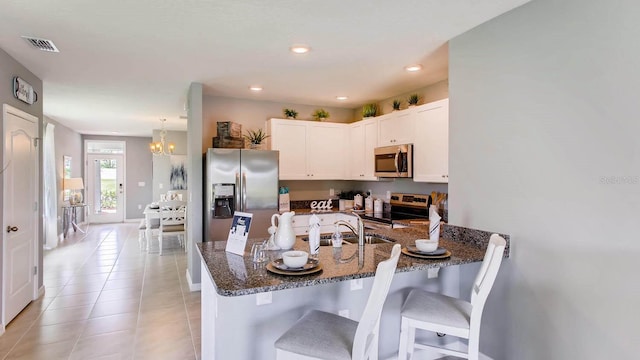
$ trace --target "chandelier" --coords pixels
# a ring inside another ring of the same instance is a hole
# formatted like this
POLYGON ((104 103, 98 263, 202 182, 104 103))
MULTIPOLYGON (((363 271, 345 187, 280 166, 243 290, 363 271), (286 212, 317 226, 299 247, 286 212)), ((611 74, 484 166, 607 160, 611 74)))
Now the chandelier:
POLYGON ((154 142, 150 143, 150 150, 153 155, 163 155, 167 156, 173 154, 176 146, 172 143, 166 143, 166 136, 167 132, 164 126, 166 119, 159 119, 162 123, 160 134, 160 142, 154 142))

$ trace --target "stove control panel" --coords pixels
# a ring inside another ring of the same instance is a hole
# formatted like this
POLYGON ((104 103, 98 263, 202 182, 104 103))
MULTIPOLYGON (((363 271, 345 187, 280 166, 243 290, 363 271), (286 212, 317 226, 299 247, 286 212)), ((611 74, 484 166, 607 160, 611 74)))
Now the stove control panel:
POLYGON ((428 209, 428 207, 431 202, 430 195, 424 194, 414 194, 396 193, 392 193, 391 196, 390 202, 392 206, 401 206, 421 208, 428 209))

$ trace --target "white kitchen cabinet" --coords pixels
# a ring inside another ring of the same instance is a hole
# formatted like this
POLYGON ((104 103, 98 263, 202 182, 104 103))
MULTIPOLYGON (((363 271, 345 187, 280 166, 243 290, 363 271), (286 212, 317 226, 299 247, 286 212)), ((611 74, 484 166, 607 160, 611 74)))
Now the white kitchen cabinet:
POLYGON ((376 180, 374 164, 374 150, 377 145, 378 135, 378 120, 375 118, 360 121, 350 124, 348 141, 350 150, 350 159, 348 171, 348 179, 355 180, 376 180))
POLYGON ((348 125, 340 123, 331 123, 309 122, 307 129, 306 154, 308 175, 310 180, 320 180, 345 179, 348 160, 346 154, 348 149, 347 134, 348 125))
POLYGON ((270 149, 279 151, 279 179, 308 179, 306 166, 307 162, 306 157, 307 126, 305 121, 274 119, 267 121, 267 131, 270 137, 267 138, 267 143, 270 149))
POLYGON ((448 133, 449 113, 448 98, 418 107, 415 117, 415 125, 416 137, 414 143, 414 182, 448 183, 448 150, 449 138, 448 133))
MULTIPOLYGON (((337 219, 338 213, 319 213, 315 215, 317 215, 320 221, 320 234, 333 233, 335 228, 334 223, 337 219)), ((308 235, 310 214, 303 214, 301 215, 296 215, 293 217, 292 224, 296 236, 308 235)))
POLYGON ((403 144, 409 144, 414 142, 415 132, 415 108, 397 111, 378 117, 378 146, 387 146, 403 144))
POLYGON ((270 119, 267 123, 267 131, 270 136, 267 141, 269 149, 280 151, 279 162, 279 179, 284 180, 322 180, 345 179, 348 160, 345 156, 347 145, 347 124, 337 123, 324 123, 298 120, 270 119))

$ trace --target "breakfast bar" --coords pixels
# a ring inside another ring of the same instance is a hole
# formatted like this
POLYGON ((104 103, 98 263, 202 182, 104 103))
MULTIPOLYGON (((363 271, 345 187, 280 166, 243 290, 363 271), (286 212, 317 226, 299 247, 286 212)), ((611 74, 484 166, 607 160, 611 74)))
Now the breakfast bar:
MULTIPOLYGON (((308 310, 317 309, 336 313, 358 320, 367 300, 378 263, 388 258, 394 243, 399 243, 405 248, 416 239, 427 237, 427 226, 413 226, 401 229, 382 229, 366 233, 392 241, 388 243, 367 244, 363 247, 345 242, 341 248, 321 246, 318 258, 321 269, 305 275, 274 273, 268 264, 281 257, 282 251, 268 251, 268 261, 255 264, 249 255, 241 256, 225 252, 225 241, 205 242, 198 245, 202 261, 202 359, 275 359, 274 341, 308 310)), ((423 259, 403 253, 399 260, 395 276, 384 309, 380 327, 380 358, 388 358, 397 350, 400 321, 399 313, 401 305, 411 287, 419 287, 455 296, 459 294, 458 265, 481 263, 491 232, 444 224, 439 244, 450 252, 449 258, 423 259)), ((293 249, 309 251, 308 243, 298 236, 293 249)), ((509 257, 509 235, 500 234, 507 240, 504 256, 509 257)), ((260 242, 265 239, 248 240, 247 249, 255 242, 260 242)))

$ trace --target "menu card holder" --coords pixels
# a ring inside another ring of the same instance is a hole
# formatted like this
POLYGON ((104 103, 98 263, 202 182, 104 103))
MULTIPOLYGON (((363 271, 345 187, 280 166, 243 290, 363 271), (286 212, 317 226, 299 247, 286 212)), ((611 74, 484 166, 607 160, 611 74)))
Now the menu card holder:
POLYGON ((225 251, 239 255, 244 255, 244 251, 251 225, 252 219, 252 213, 239 212, 235 211, 228 237, 225 251))

